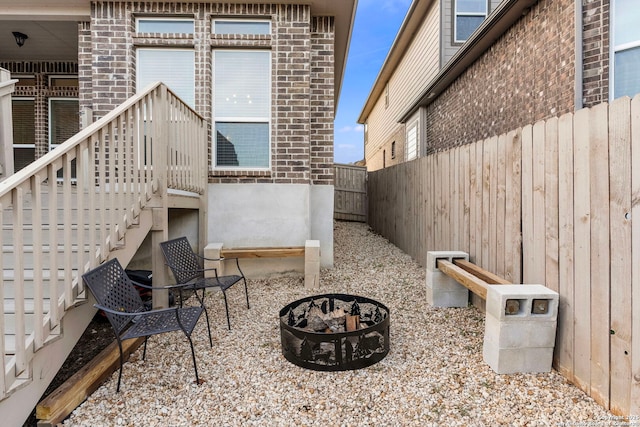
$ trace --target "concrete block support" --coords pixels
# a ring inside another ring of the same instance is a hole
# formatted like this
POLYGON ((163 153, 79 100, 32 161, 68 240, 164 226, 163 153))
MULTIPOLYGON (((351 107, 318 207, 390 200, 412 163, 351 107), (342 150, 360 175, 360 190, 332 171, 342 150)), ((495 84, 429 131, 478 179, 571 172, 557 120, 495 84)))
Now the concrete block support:
POLYGON ((305 288, 318 288, 320 283, 320 244, 319 240, 306 240, 305 245, 305 264, 304 268, 305 284, 305 288))
MULTIPOLYGON (((204 258, 217 259, 221 258, 221 254, 223 243, 209 243, 204 249, 204 258)), ((219 276, 224 275, 223 270, 223 263, 220 261, 213 261, 205 260, 204 265, 204 269, 209 269, 216 268, 219 276)), ((215 273, 212 269, 208 271, 205 271, 205 277, 215 277, 215 273)))
POLYGON ((483 349, 483 359, 494 371, 500 374, 549 372, 551 368, 556 332, 559 294, 541 285, 515 285, 489 285, 487 292, 485 330, 483 349))
POLYGON ((450 277, 441 272, 437 267, 437 260, 444 259, 451 262, 455 259, 460 259, 469 260, 469 254, 459 251, 430 251, 427 254, 426 273, 427 302, 434 307, 467 307, 469 299, 469 293, 468 289, 450 277))

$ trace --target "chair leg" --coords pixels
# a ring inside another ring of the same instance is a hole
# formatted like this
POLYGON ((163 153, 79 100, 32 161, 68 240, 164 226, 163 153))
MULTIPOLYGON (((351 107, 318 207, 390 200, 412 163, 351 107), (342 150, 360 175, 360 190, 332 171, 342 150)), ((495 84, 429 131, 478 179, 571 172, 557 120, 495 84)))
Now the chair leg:
POLYGON ((224 302, 225 304, 226 314, 228 326, 228 330, 230 330, 231 329, 230 324, 229 312, 227 299, 226 294, 227 293, 223 290, 222 290, 224 302))
POLYGON ((211 349, 212 347, 212 338, 211 334, 210 325, 209 321, 208 312, 206 308, 203 303, 202 309, 203 308, 205 315, 207 326, 208 333, 211 349))
POLYGON ((120 388, 122 372, 123 368, 123 353, 121 341, 118 338, 118 344, 120 355, 120 359, 119 357, 120 363, 120 367, 119 372, 117 386, 117 390, 115 391, 119 392, 120 388))
POLYGON ((145 337, 143 352, 143 355, 142 360, 145 360, 146 356, 147 344, 148 336, 145 337))
POLYGON ((247 285, 246 278, 243 277, 246 298, 247 306, 248 310, 250 308, 249 303, 248 290, 247 285))
POLYGON ((197 367, 196 361, 195 352, 193 344, 191 337, 187 334, 187 338, 189 341, 190 347, 191 349, 192 357, 194 368, 196 380, 196 384, 199 385, 200 383, 197 367))

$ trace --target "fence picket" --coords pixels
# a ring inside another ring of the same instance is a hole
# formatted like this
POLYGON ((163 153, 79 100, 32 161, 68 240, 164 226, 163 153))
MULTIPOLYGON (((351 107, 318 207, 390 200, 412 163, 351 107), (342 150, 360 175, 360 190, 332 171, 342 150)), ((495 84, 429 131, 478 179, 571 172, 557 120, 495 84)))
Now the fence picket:
POLYGON ((631 268, 631 286, 632 291, 631 308, 632 317, 631 326, 632 333, 631 340, 631 368, 632 378, 630 394, 630 408, 628 414, 640 414, 640 96, 636 96, 631 103, 631 207, 632 228, 631 233, 631 256, 630 260, 631 268))
POLYGON ((559 279, 559 298, 558 323, 556 337, 556 349, 554 353, 554 361, 557 368, 563 375, 573 381, 574 373, 574 290, 574 162, 573 114, 567 114, 560 117, 558 127, 558 209, 560 213, 558 219, 559 231, 558 235, 559 279))
POLYGON ((608 124, 608 104, 601 104, 591 109, 590 128, 591 139, 590 150, 591 174, 592 178, 590 182, 591 198, 591 258, 590 262, 591 278, 591 395, 594 399, 605 407, 609 407, 610 331, 609 321, 610 317, 610 254, 609 186, 608 124))
MULTIPOLYGON (((611 283, 631 283, 631 266, 628 262, 631 256, 631 220, 628 214, 631 210, 631 156, 630 101, 627 97, 618 99, 610 105, 609 138, 609 170, 616 172, 609 175, 610 195, 611 277, 611 283)), ((626 304, 632 297, 631 287, 621 286, 611 286, 611 341, 611 366, 610 407, 617 413, 629 413, 630 404, 629 397, 632 376, 630 352, 632 316, 630 305, 626 304)))

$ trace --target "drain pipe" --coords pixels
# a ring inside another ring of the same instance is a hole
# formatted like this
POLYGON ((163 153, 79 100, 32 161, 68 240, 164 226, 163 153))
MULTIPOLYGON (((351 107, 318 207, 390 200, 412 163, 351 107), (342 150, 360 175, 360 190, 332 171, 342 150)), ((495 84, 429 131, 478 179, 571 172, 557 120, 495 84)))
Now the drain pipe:
POLYGON ((575 80, 574 111, 582 109, 584 105, 583 86, 583 8, 581 0, 574 3, 575 5, 575 65, 575 80))

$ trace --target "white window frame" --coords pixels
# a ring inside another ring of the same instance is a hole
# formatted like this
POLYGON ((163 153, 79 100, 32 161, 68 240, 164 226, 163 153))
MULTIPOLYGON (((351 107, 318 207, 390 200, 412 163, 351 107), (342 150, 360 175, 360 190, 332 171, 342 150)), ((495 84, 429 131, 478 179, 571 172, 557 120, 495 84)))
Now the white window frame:
MULTIPOLYGON (((215 55, 217 51, 237 51, 240 49, 213 49, 212 52, 212 105, 212 136, 211 140, 212 148, 212 157, 210 166, 213 171, 270 171, 272 167, 272 102, 270 102, 269 114, 267 117, 255 118, 224 116, 218 116, 216 111, 215 100, 215 55), (268 149, 267 147, 268 159, 267 166, 263 167, 233 166, 217 166, 217 152, 216 148, 217 144, 216 125, 218 122, 229 123, 266 123, 268 127, 268 149)), ((273 99, 272 76, 272 72, 271 67, 267 70, 269 85, 269 99, 273 99)), ((243 52, 269 52, 270 58, 270 64, 273 60, 273 55, 270 50, 258 49, 242 49, 243 52)))
POLYGON ((412 121, 407 124, 406 133, 406 141, 405 160, 408 161, 412 160, 418 157, 419 143, 419 131, 418 126, 419 122, 416 118, 416 120, 412 121), (413 144, 411 144, 411 134, 414 133, 413 144))
MULTIPOLYGON (((227 18, 213 18, 212 21, 212 34, 216 35, 216 22, 233 22, 256 23, 261 23, 259 24, 268 23, 268 31, 265 33, 243 33, 241 34, 258 35, 270 35, 272 30, 272 24, 270 19, 249 19, 227 18)), ((222 34, 227 34, 226 32, 222 34)))
POLYGON ((489 13, 489 0, 484 0, 485 8, 485 13, 475 12, 458 12, 458 4, 459 0, 453 0, 454 4, 453 19, 453 43, 463 43, 467 41, 467 39, 461 40, 457 38, 458 17, 482 17, 486 19, 489 13))
MULTIPOLYGON (((145 88, 139 84, 139 79, 141 70, 140 67, 140 52, 142 51, 153 50, 166 52, 177 51, 188 51, 193 53, 193 76, 192 74, 193 79, 192 96, 192 100, 193 104, 189 104, 188 100, 182 100, 192 108, 195 109, 196 89, 195 91, 196 81, 196 64, 195 51, 193 48, 189 48, 147 47, 137 47, 136 50, 136 92, 137 92, 145 88)), ((174 94, 176 90, 171 89, 174 94)), ((179 96, 181 94, 176 94, 179 96)))
POLYGON ((140 21, 164 21, 187 22, 191 22, 192 26, 192 31, 185 33, 163 32, 153 32, 150 34, 189 34, 193 35, 195 32, 195 21, 193 17, 183 17, 165 16, 167 17, 159 16, 140 16, 135 18, 135 30, 137 34, 148 34, 146 33, 141 33, 139 28, 140 21))
POLYGON ((610 55, 609 66, 610 70, 609 87, 609 101, 613 101, 615 96, 615 58, 616 54, 621 53, 636 48, 640 48, 640 37, 635 41, 617 45, 615 43, 615 27, 617 23, 615 22, 616 12, 617 0, 612 0, 610 10, 610 55))

